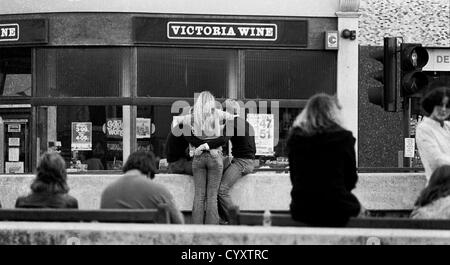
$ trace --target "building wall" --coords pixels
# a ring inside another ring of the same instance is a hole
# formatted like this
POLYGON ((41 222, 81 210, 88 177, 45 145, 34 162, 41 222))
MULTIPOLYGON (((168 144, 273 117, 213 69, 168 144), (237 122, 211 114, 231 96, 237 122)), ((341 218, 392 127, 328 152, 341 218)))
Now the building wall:
POLYGON ((74 12, 121 12, 164 13, 193 14, 241 15, 294 16, 329 17, 334 17, 339 8, 339 0, 322 0, 318 1, 306 0, 285 0, 281 1, 269 0, 230 0, 226 1, 220 0, 192 0, 188 1, 184 0, 135 0, 131 1, 127 0, 41 0, 20 0, 8 1, 4 0, 1 6, 0 11, 2 14, 33 13, 74 12))
POLYGON ((401 107, 397 113, 385 112, 378 106, 369 103, 367 92, 369 87, 378 84, 372 78, 374 72, 382 69, 382 65, 369 57, 371 53, 382 50, 383 37, 403 37, 404 42, 415 43, 421 43, 425 46, 432 47, 450 47, 450 0, 362 0, 360 5, 359 34, 358 39, 360 47, 359 78, 359 115, 358 119, 359 127, 358 132, 359 167, 398 167, 398 151, 403 150, 402 122, 401 107))
MULTIPOLYGON (((391 210, 412 209, 416 199, 427 182, 423 173, 358 173, 359 179, 354 194, 365 208, 371 210, 391 210)), ((237 181, 230 191, 234 203, 239 206, 241 210, 279 210, 288 211, 291 200, 290 192, 292 188, 289 174, 285 173, 265 172, 257 172, 245 176, 237 181)), ((79 209, 98 209, 100 205, 101 194, 104 188, 121 176, 114 174, 104 175, 96 174, 94 175, 68 175, 68 182, 71 195, 78 199, 79 209)), ((157 174, 154 181, 166 187, 173 196, 176 204, 181 210, 191 211, 194 197, 194 182, 192 176, 175 174, 157 174)), ((13 208, 18 197, 28 194, 30 185, 35 176, 30 174, 14 175, 7 174, 0 176, 0 201, 3 208, 13 208)))

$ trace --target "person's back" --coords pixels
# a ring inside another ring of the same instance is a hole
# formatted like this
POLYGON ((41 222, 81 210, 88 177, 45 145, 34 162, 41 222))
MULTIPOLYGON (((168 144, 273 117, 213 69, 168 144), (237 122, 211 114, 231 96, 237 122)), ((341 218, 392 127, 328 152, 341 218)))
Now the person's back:
POLYGON ((163 186, 150 180, 154 177, 156 170, 154 164, 154 155, 143 151, 139 151, 130 155, 123 169, 125 174, 117 180, 109 185, 102 193, 101 198, 101 204, 100 208, 105 209, 155 209, 159 210, 164 209, 169 213, 171 223, 184 223, 182 215, 176 206, 172 196, 168 190, 163 186))
POLYGON ((358 201, 351 191, 355 186, 357 180, 356 169, 352 163, 354 163, 354 157, 353 145, 355 140, 349 131, 340 131, 312 136, 302 136, 299 132, 294 129, 294 134, 288 143, 290 152, 289 153, 290 172, 293 188, 291 193, 292 199, 291 208, 293 215, 297 217, 301 220, 319 224, 344 224, 350 216, 356 216, 360 210, 360 206, 358 201))
POLYGON ((445 196, 447 197, 440 198, 436 200, 425 206, 414 209, 412 213, 411 214, 411 218, 416 219, 450 219, 450 196, 445 196))
POLYGON ((233 129, 234 131, 232 136, 230 139, 232 146, 231 151, 233 157, 239 158, 250 159, 254 159, 256 151, 255 138, 255 134, 253 126, 249 122, 244 119, 240 117, 236 117, 235 119, 227 123, 227 125, 231 123, 233 124, 233 129))
POLYGON ((450 165, 446 165, 438 168, 434 171, 430 178, 429 184, 425 188, 421 193, 417 199, 415 203, 415 207, 411 215, 411 218, 418 219, 450 219, 450 165))
POLYGON ((37 175, 30 187, 32 192, 28 196, 19 197, 16 201, 15 208, 78 208, 78 203, 76 199, 68 194, 69 190, 67 183, 67 175, 65 167, 66 165, 64 160, 58 153, 52 152, 47 152, 42 155, 37 170, 37 175))
POLYGON ((163 186, 144 177, 136 170, 126 172, 126 174, 108 186, 103 192, 101 198, 101 208, 106 209, 157 209, 160 204, 166 203, 172 199, 169 191, 163 186))
POLYGON ((181 133, 181 132, 183 132, 183 124, 179 124, 177 128, 172 128, 167 137, 166 142, 165 148, 165 152, 167 156, 167 162, 172 163, 170 162, 175 162, 180 159, 182 158, 186 158, 186 149, 188 148, 189 144, 181 133), (173 130, 179 132, 180 132, 180 135, 174 135, 172 131, 173 130))
POLYGON ((78 208, 78 204, 77 200, 73 197, 67 194, 52 193, 46 192, 41 192, 39 193, 31 193, 30 195, 19 197, 16 202, 15 208, 69 208, 76 209, 78 208))
POLYGON ((328 95, 320 94, 311 98, 304 110, 297 118, 290 133, 288 140, 288 150, 290 174, 292 185, 290 210, 294 219, 315 226, 344 226, 351 216, 357 216, 360 212, 361 206, 358 200, 350 191, 355 188, 358 177, 356 170, 356 157, 354 148, 355 140, 351 132, 344 129, 339 125, 339 107, 336 99, 328 95))

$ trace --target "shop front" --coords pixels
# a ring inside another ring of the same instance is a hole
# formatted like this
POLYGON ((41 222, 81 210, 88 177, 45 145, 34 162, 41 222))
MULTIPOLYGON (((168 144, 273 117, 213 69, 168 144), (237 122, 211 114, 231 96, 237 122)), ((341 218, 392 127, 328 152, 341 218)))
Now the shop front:
POLYGON ((298 16, 183 14, 159 14, 128 12, 72 12, 63 13, 5 14, 0 16, 0 107, 1 173, 32 173, 39 157, 45 151, 56 150, 63 156, 70 171, 120 170, 126 157, 135 150, 152 150, 162 162, 166 156, 164 149, 172 116, 181 114, 181 109, 173 108, 176 101, 192 106, 195 93, 208 90, 221 102, 230 97, 242 101, 249 114, 246 118, 257 128, 258 156, 261 166, 279 167, 286 164, 286 139, 289 128, 309 97, 318 92, 337 94, 341 101, 348 102, 347 117, 350 129, 357 133, 357 91, 348 80, 348 58, 342 59, 341 53, 350 51, 347 39, 339 43, 341 23, 337 16, 316 17, 298 16), (344 82, 347 88, 340 88, 344 82))

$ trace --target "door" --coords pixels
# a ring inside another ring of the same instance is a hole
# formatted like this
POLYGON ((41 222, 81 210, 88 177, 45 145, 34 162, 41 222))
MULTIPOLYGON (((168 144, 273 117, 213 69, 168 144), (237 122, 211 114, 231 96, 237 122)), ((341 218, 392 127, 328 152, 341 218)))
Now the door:
POLYGON ((3 116, 3 159, 4 163, 3 165, 4 173, 10 174, 30 172, 30 160, 29 137, 29 121, 28 117, 18 118, 12 119, 8 119, 8 117, 3 116))

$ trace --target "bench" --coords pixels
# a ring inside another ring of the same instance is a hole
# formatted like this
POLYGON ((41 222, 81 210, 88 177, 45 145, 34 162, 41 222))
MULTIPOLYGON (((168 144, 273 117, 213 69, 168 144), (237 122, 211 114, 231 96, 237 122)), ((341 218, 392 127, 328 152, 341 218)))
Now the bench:
MULTIPOLYGON (((437 230, 450 230, 450 220, 440 219, 416 219, 393 217, 367 217, 363 218, 350 218, 349 222, 347 223, 346 228, 368 228, 391 229, 414 229, 437 230)), ((257 213, 241 212, 237 209, 232 210, 232 217, 231 224, 236 225, 240 225, 259 226, 263 225, 264 219, 264 213, 257 213)), ((270 222, 271 226, 276 226, 309 227, 307 224, 293 220, 290 213, 278 213, 274 212, 270 214, 270 222)))
POLYGON ((119 223, 170 223, 169 213, 165 210, 149 209, 135 210, 137 209, 112 209, 90 210, 66 209, 40 209, 34 208, 32 209, 0 209, 0 221, 15 221, 38 222, 96 222, 119 223))

